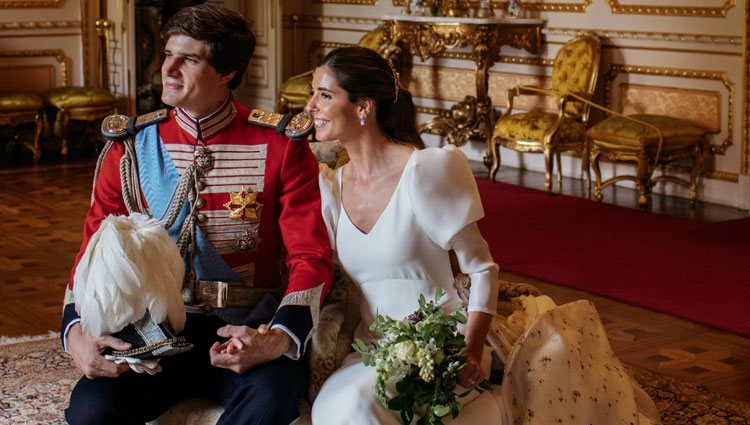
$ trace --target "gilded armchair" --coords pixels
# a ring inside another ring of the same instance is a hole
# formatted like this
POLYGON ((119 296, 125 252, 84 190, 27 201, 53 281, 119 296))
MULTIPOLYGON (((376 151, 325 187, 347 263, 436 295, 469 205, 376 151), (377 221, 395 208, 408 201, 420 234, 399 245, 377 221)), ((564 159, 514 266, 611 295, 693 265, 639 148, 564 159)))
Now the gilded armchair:
MULTIPOLYGON (((299 112, 304 108, 312 91, 312 75, 314 70, 310 70, 300 74, 294 75, 283 82, 280 87, 280 95, 277 110, 282 113, 299 112)), ((384 30, 382 26, 379 26, 368 32, 359 40, 358 45, 364 47, 377 51, 383 40, 384 30)))
POLYGON ((564 152, 576 152, 582 158, 582 170, 588 183, 590 176, 588 161, 588 145, 586 141, 586 129, 589 118, 590 106, 575 99, 573 95, 588 99, 592 98, 595 90, 601 55, 601 42, 595 34, 584 33, 566 43, 556 55, 553 65, 551 89, 523 86, 518 86, 508 90, 508 108, 495 125, 493 134, 490 140, 491 165, 490 178, 494 180, 501 163, 500 150, 501 146, 521 152, 543 153, 545 164, 545 188, 552 193, 552 177, 555 159, 557 163, 558 191, 562 183, 561 162, 560 155, 564 152), (551 96, 555 98, 556 112, 537 110, 513 114, 515 97, 525 95, 542 96, 551 96))

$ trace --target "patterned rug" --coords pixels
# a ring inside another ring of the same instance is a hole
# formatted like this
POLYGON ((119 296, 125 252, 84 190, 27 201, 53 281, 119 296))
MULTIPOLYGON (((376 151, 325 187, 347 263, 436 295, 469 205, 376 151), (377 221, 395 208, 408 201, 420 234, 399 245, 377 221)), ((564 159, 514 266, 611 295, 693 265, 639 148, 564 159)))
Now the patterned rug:
MULTIPOLYGON (((69 356, 62 354, 58 338, 46 336, 44 338, 21 342, 0 338, 0 424, 64 424, 62 413, 68 402, 69 393, 80 375, 69 356)), ((681 425, 695 424, 699 425, 750 424, 750 404, 726 398, 700 387, 657 375, 638 369, 630 368, 631 374, 653 398, 660 412, 664 425, 681 425)))

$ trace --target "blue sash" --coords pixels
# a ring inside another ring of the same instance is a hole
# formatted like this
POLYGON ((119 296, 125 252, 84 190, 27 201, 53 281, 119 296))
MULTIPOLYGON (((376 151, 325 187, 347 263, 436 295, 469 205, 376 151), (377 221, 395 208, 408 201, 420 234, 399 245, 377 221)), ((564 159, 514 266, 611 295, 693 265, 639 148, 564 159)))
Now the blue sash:
MULTIPOLYGON (((135 149, 141 187, 151 212, 156 219, 166 215, 165 210, 169 207, 168 203, 179 180, 179 175, 166 148, 159 138, 156 124, 144 128, 136 134, 135 149)), ((239 281, 239 277, 216 251, 198 225, 195 225, 195 254, 193 264, 196 280, 239 281)), ((168 230, 170 236, 177 241, 183 223, 188 216, 189 206, 186 201, 176 221, 168 230)))

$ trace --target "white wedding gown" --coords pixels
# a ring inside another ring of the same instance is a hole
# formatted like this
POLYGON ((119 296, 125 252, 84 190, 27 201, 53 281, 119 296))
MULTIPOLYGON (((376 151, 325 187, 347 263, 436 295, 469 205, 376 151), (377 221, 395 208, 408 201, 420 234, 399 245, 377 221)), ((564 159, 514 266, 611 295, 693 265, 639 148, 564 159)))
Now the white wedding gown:
MULTIPOLYGON (((497 269, 475 223, 484 215, 476 184, 465 156, 450 144, 445 148, 431 148, 415 151, 408 161, 389 203, 369 233, 365 234, 351 223, 341 203, 341 178, 343 167, 335 171, 322 167, 320 181, 323 212, 337 261, 362 291, 361 322, 355 336, 366 341, 372 339, 367 330, 377 314, 403 318, 417 309, 419 294, 433 300, 437 287, 446 293, 439 302, 448 313, 462 304, 455 288, 448 251, 455 249, 461 270, 472 278, 468 310, 495 314, 498 288, 497 269)), ((444 418, 445 424, 550 424, 554 423, 635 424, 658 423, 658 415, 650 399, 632 382, 612 352, 593 306, 585 301, 557 307, 546 297, 525 297, 523 307, 503 328, 509 348, 503 357, 506 361, 503 385, 478 395, 476 391, 469 394, 457 419, 444 418)), ((359 353, 352 353, 324 384, 315 400, 312 410, 312 420, 315 425, 401 424, 397 414, 382 407, 374 394, 375 368, 363 365, 359 353)), ((489 354, 484 359, 485 372, 489 374, 489 354)))

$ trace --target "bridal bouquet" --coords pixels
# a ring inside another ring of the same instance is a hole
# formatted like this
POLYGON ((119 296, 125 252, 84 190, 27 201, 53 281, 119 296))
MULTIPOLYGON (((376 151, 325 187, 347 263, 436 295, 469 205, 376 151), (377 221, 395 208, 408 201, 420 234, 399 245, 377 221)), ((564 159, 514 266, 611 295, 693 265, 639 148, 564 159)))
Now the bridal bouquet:
POLYGON ((379 400, 386 408, 400 412, 401 421, 405 424, 410 424, 416 414, 421 416, 417 424, 442 424, 442 418, 450 413, 454 419, 462 408, 457 399, 468 394, 471 390, 458 394, 454 393, 460 371, 466 360, 458 354, 465 345, 464 336, 457 331, 457 324, 466 324, 466 317, 458 311, 446 316, 437 302, 445 293, 439 288, 434 301, 427 302, 424 296, 420 295, 418 310, 401 320, 379 315, 369 329, 379 338, 369 349, 359 338, 353 345, 355 350, 362 354, 364 365, 377 367, 376 393, 379 400))

